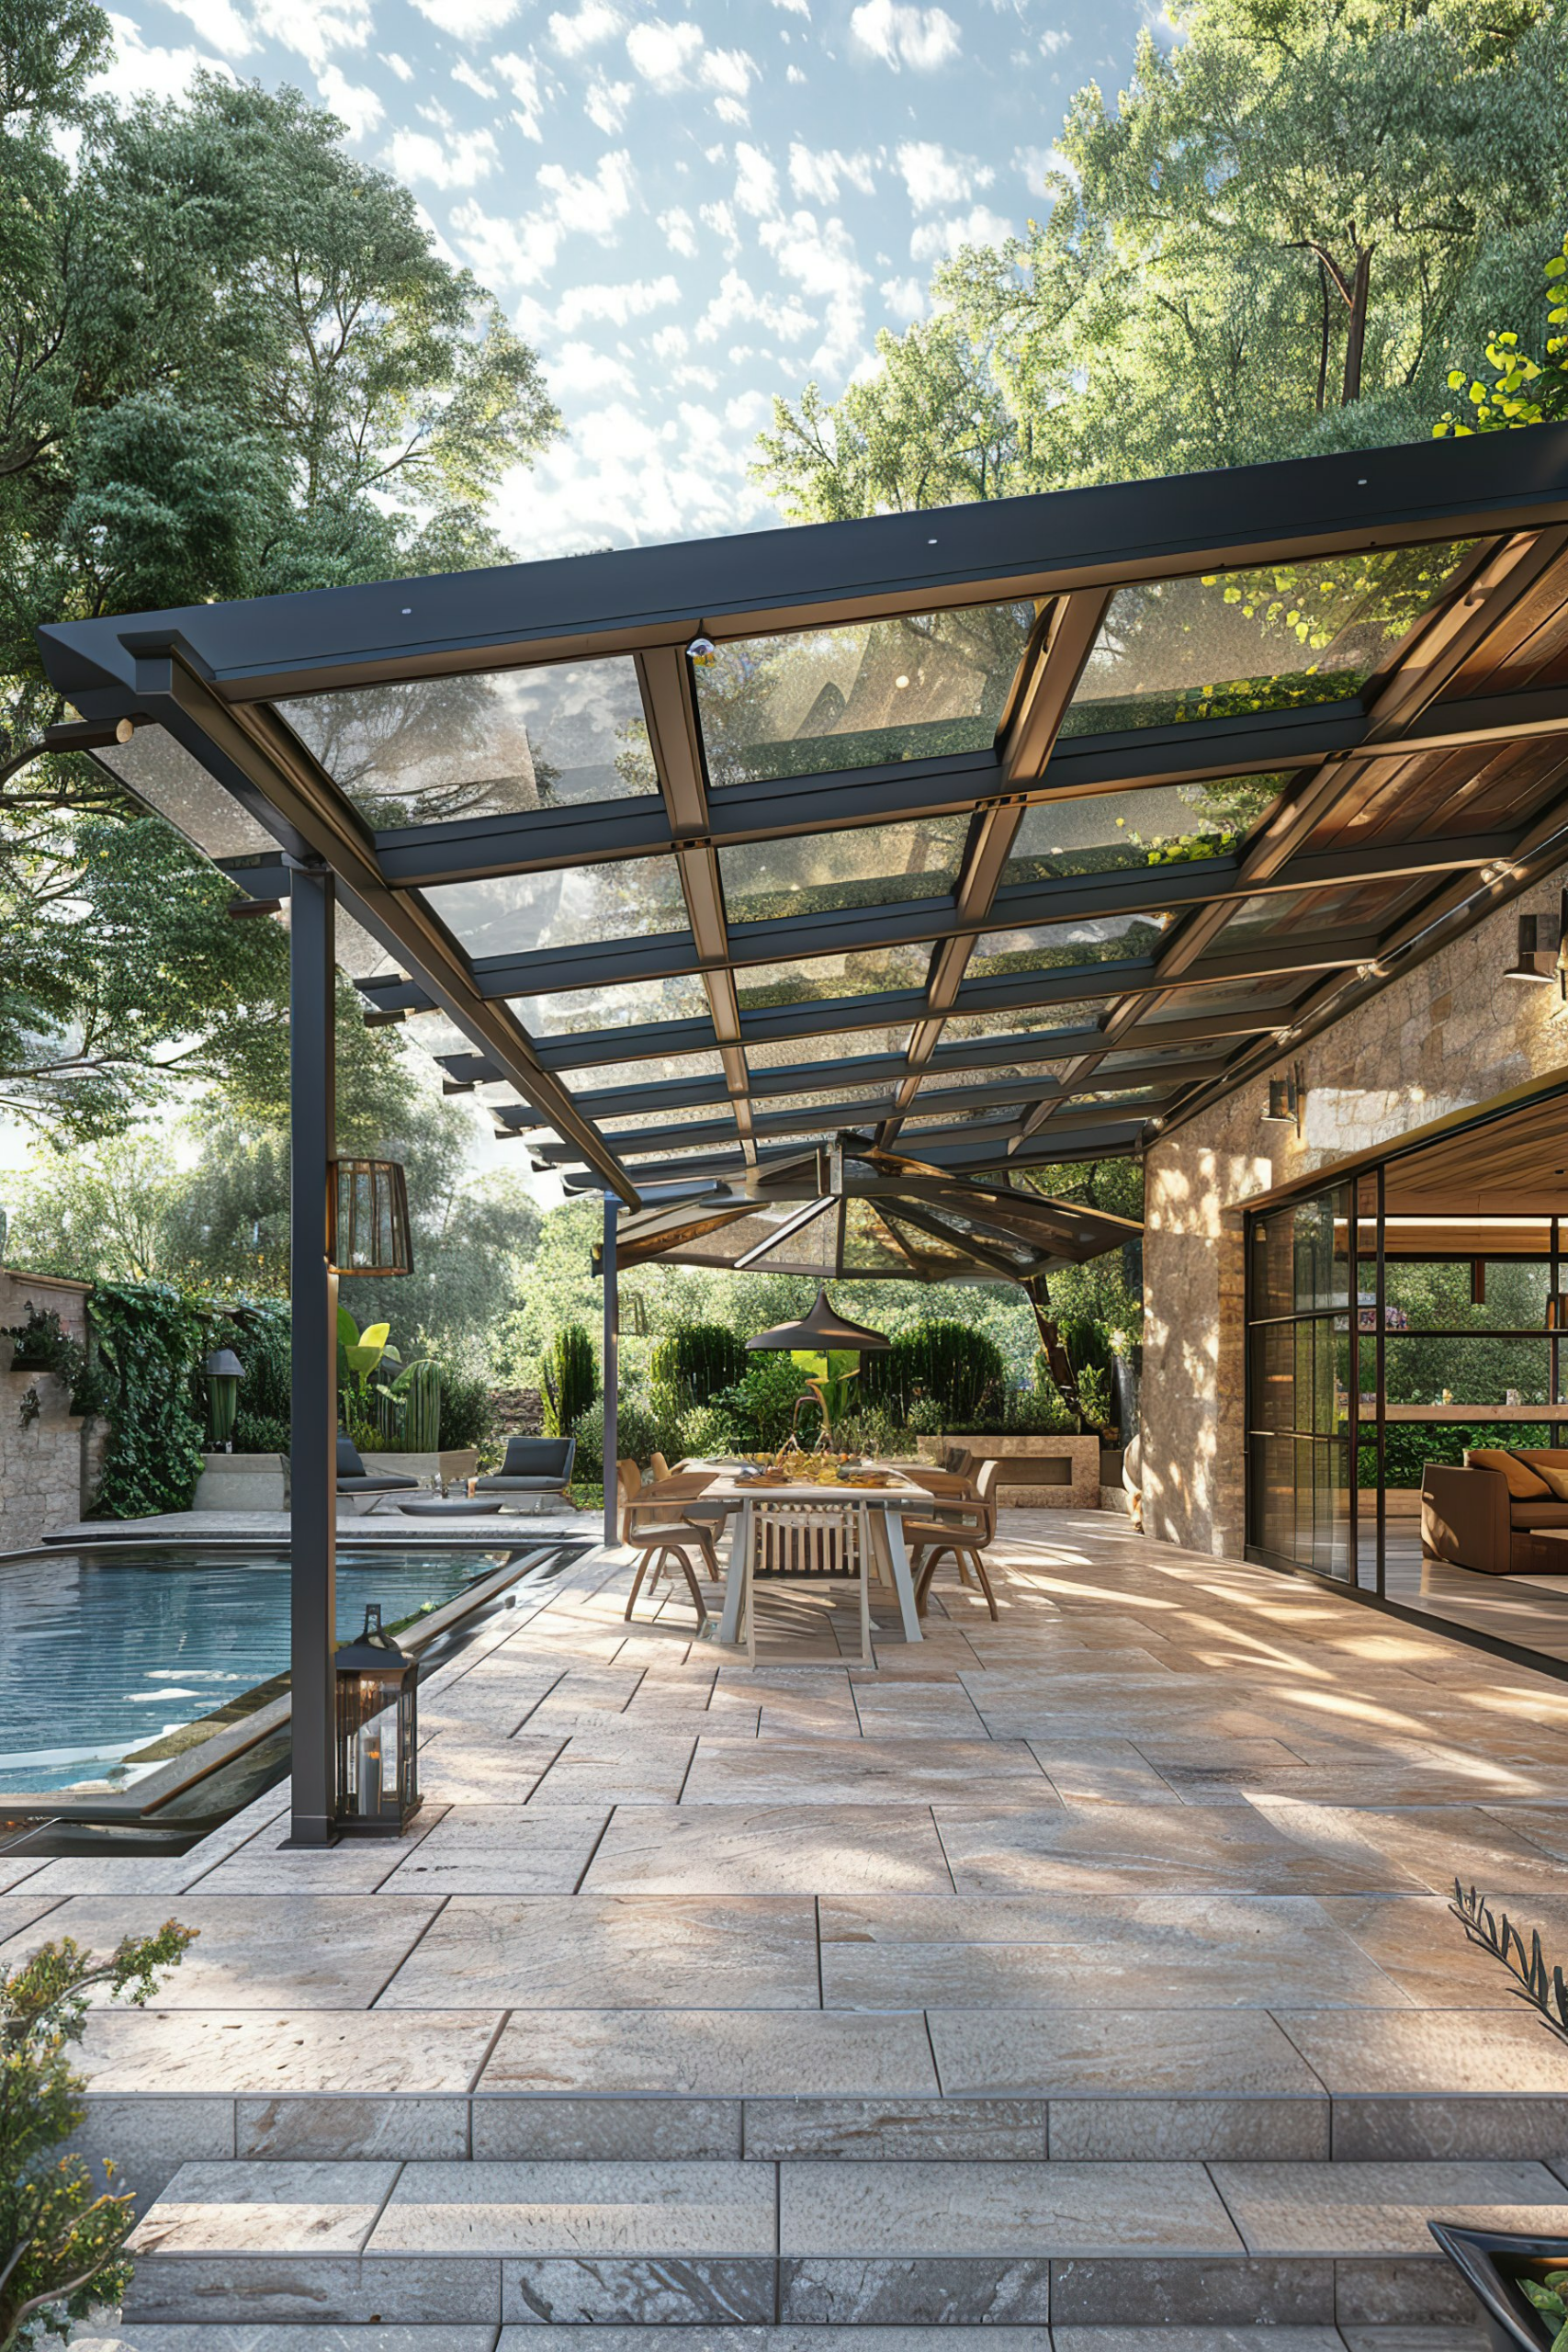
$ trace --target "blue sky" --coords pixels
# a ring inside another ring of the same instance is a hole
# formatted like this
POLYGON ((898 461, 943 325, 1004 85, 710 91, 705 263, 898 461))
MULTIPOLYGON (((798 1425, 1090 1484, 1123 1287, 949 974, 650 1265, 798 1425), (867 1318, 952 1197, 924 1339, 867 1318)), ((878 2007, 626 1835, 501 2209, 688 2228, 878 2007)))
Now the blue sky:
POLYGON ((871 356, 876 331, 922 315, 932 266, 963 242, 998 240, 1041 212, 1044 164, 1072 91, 1092 78, 1111 94, 1125 82, 1145 10, 1138 0, 1106 0, 1090 11, 1060 0, 700 0, 694 10, 602 0, 135 0, 111 12, 120 47, 113 90, 177 94, 201 64, 274 86, 288 82, 341 115, 358 151, 411 186, 446 253, 471 266, 540 353, 570 435, 532 471, 508 480, 496 522, 521 558, 760 527, 775 516, 746 471, 776 390, 792 396, 812 377, 833 398, 871 356))

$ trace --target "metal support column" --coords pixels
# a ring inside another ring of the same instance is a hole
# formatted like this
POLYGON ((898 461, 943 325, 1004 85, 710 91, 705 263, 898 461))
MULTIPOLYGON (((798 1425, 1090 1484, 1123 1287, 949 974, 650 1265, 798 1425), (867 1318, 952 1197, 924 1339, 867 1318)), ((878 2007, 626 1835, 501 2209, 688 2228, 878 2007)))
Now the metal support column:
POLYGON ((328 1845, 333 1838, 336 1447, 336 1283, 327 1255, 328 1164, 333 1155, 335 1121, 334 953, 334 884, 330 871, 298 868, 291 875, 290 955, 290 1172, 292 1350, 291 1659, 292 1844, 328 1845))
POLYGON ((609 1192, 604 1193, 602 1267, 603 1279, 604 1479, 604 1543, 613 1546, 618 1540, 617 1513, 619 1300, 616 1249, 619 1200, 609 1192))

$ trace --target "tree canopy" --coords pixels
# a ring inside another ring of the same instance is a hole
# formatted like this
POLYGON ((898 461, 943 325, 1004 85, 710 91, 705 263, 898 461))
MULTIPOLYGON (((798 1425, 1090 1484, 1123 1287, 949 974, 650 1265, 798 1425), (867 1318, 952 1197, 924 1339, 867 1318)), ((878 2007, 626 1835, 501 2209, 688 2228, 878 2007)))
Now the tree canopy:
POLYGON ((1321 449, 1427 436, 1444 404, 1450 368, 1529 302, 1542 253, 1568 228, 1568 156, 1559 132, 1568 79, 1568 11, 1556 0, 1172 0, 1168 44, 1145 30, 1129 83, 1111 104, 1093 83, 1073 98, 1043 186, 1050 209, 1021 239, 963 252, 936 273, 932 318, 879 342, 879 368, 830 404, 810 385, 795 404, 780 401, 756 470, 795 518, 824 519, 1021 492, 1226 467, 1321 449))
POLYGON ((495 484, 560 430, 536 359, 481 288, 440 255, 410 192, 348 153, 342 124, 288 88, 274 93, 201 74, 183 98, 118 107, 90 87, 113 55, 107 17, 83 0, 0 0, 0 1106, 56 1137, 105 1136, 145 1114, 182 1078, 231 1083, 243 1109, 270 1065, 288 962, 271 925, 229 922, 230 886, 162 823, 141 813, 87 761, 51 757, 12 765, 63 712, 42 673, 33 632, 47 621, 445 570, 506 558, 484 514, 495 484))

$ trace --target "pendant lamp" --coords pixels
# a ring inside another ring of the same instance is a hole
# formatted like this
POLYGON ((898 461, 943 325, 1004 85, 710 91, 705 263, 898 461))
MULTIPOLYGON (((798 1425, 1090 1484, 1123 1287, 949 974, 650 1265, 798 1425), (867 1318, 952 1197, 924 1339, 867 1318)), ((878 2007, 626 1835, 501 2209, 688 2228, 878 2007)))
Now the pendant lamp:
POLYGON ((831 1349, 864 1351, 886 1350, 892 1344, 888 1337, 844 1319, 831 1307, 825 1288, 819 1288, 815 1304, 804 1318, 771 1329, 744 1342, 747 1351, 798 1351, 818 1352, 831 1349))

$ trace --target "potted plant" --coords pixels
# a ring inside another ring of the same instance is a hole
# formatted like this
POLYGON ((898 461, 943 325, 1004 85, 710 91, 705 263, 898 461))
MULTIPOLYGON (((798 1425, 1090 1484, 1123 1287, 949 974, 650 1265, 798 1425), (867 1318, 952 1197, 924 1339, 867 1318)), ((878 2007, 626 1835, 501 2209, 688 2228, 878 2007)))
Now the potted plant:
POLYGON ((1568 2352, 1568 2240, 1480 2230, 1430 2220, 1428 2227, 1438 2246, 1460 2271, 1481 2305, 1495 2352, 1568 2352))

